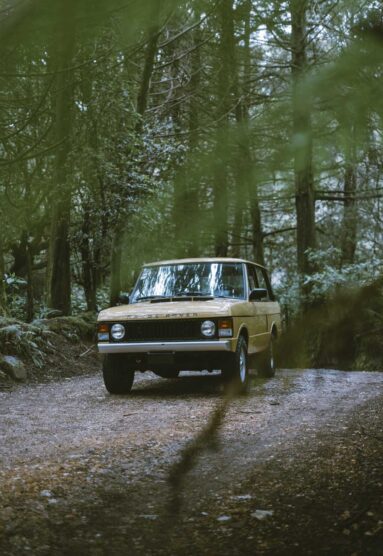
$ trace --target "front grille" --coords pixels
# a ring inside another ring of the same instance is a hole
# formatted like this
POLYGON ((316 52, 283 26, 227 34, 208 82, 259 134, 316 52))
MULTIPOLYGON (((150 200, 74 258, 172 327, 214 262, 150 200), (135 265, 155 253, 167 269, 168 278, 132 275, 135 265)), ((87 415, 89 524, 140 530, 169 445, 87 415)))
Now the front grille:
POLYGON ((123 342, 146 341, 197 340, 203 339, 200 329, 202 320, 197 319, 192 319, 188 320, 164 320, 142 321, 126 322, 120 323, 125 326, 126 333, 123 342))

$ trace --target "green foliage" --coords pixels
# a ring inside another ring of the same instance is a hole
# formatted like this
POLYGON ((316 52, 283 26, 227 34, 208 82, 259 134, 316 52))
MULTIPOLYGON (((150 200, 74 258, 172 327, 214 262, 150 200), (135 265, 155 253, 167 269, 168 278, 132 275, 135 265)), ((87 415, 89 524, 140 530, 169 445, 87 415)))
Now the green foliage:
POLYGON ((47 328, 41 327, 39 324, 33 325, 26 324, 15 319, 0 318, 0 353, 13 355, 17 355, 33 363, 36 367, 41 368, 47 353, 51 352, 52 348, 50 341, 50 332, 47 328))
POLYGON ((381 91, 383 42, 382 7, 372 0, 364 6, 363 15, 356 0, 309 2, 188 1, 104 2, 47 0, 30 2, 0 2, 0 8, 7 8, 0 23, 1 138, 0 207, 3 234, 0 249, 0 267, 13 279, 6 285, 7 303, 1 301, 17 319, 45 314, 52 260, 61 261, 60 247, 70 267, 72 309, 75 314, 107 304, 107 288, 129 290, 143 261, 186 256, 228 255, 257 260, 272 269, 274 287, 290 321, 299 315, 304 300, 305 304, 332 303, 335 294, 349 287, 366 287, 379 277, 383 244, 381 205, 382 185, 382 127, 383 107, 381 91), (67 209, 63 237, 53 237, 57 217, 67 209), (62 68, 60 57, 74 49, 62 68), (60 137, 60 121, 66 122, 67 131, 60 137), (314 232, 310 227, 310 218, 315 220, 314 232), (74 40, 66 51, 69 36, 74 40), (64 196, 69 206, 60 205, 64 196))

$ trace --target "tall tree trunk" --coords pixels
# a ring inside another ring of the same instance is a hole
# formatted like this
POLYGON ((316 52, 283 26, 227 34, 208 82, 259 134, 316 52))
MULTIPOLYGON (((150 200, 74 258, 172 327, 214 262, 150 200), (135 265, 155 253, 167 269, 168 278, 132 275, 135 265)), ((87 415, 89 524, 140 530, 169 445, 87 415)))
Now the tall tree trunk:
POLYGON ((33 274, 33 252, 29 240, 27 233, 26 253, 27 271, 26 275, 27 279, 27 291, 26 314, 26 318, 27 322, 31 322, 34 317, 34 297, 33 274))
POLYGON ((307 69, 307 35, 306 30, 307 0, 290 0, 291 20, 292 30, 291 34, 293 97, 292 105, 293 119, 294 169, 295 193, 297 224, 297 261, 300 278, 301 301, 303 310, 307 309, 310 304, 309 298, 311 290, 310 286, 304 284, 304 276, 313 274, 314 268, 309 258, 308 250, 316 248, 315 213, 315 199, 312 156, 312 134, 310 104, 310 100, 306 98, 302 89, 302 81, 307 69))
POLYGON ((110 286, 111 290, 110 297, 110 305, 113 306, 118 303, 119 297, 122 287, 121 282, 122 250, 122 246, 123 228, 122 219, 119 219, 115 228, 112 242, 111 259, 111 282, 110 286))
POLYGON ((66 68, 71 67, 74 50, 75 0, 67 0, 60 8, 62 13, 58 35, 57 73, 56 82, 55 130, 56 140, 58 145, 55 163, 54 206, 52 212, 48 265, 48 306, 61 311, 65 315, 69 315, 71 311, 71 287, 70 244, 69 238, 71 203, 71 185, 68 176, 68 157, 70 149, 70 135, 72 127, 73 85, 73 75, 71 70, 66 68))
POLYGON ((355 138, 355 126, 351 125, 350 131, 348 139, 349 143, 346 148, 344 184, 344 202, 341 239, 341 251, 342 255, 341 260, 342 265, 354 264, 357 238, 358 215, 355 197, 357 189, 356 159, 355 138))
POLYGON ((263 242, 263 233, 261 213, 258 198, 256 186, 251 193, 250 202, 251 221, 252 231, 252 239, 253 253, 254 261, 261 265, 265 265, 264 251, 263 242))
POLYGON ((85 70, 82 75, 81 86, 83 101, 88 108, 84 116, 86 119, 86 143, 87 151, 85 151, 83 159, 83 173, 86 184, 86 189, 83 193, 82 198, 82 210, 83 214, 82 229, 82 234, 80 248, 82 267, 82 278, 85 297, 88 311, 93 312, 97 310, 96 298, 97 286, 97 268, 95 260, 95 254, 99 255, 101 251, 101 243, 103 239, 103 235, 99 236, 92 227, 91 222, 91 199, 96 199, 95 190, 98 182, 97 167, 97 149, 98 145, 97 138, 97 120, 94 114, 92 98, 93 96, 93 84, 92 75, 85 70))
POLYGON ((7 316, 7 302, 6 295, 4 278, 5 274, 4 255, 3 240, 2 234, 0 234, 0 316, 7 316))
POLYGON ((215 253, 216 257, 225 257, 228 253, 228 196, 227 173, 222 154, 222 150, 218 147, 216 154, 215 161, 214 180, 213 184, 214 192, 214 201, 213 205, 214 221, 214 231, 215 253))
MULTIPOLYGON (((198 98, 200 88, 201 60, 200 45, 202 41, 202 33, 198 27, 193 34, 193 51, 191 55, 191 72, 189 92, 190 98, 188 109, 187 120, 189 131, 189 156, 182 169, 178 174, 175 183, 174 213, 175 231, 175 238, 177 245, 176 257, 197 257, 200 253, 200 240, 201 223, 199 219, 199 188, 200 174, 197 161, 198 157, 199 113, 200 108, 198 98)), ((200 19, 200 12, 195 10, 195 20, 200 19)))
MULTIPOLYGON (((145 54, 144 66, 139 91, 137 98, 137 111, 139 119, 135 127, 135 131, 138 136, 142 134, 143 126, 144 122, 143 118, 147 107, 151 80, 156 56, 158 48, 158 43, 160 31, 158 26, 151 28, 149 33, 149 37, 145 54)), ((122 288, 121 278, 123 237, 126 225, 126 213, 121 212, 117 219, 112 241, 111 258, 111 275, 110 298, 110 304, 114 306, 117 302, 122 288)))
MULTIPOLYGON (((248 69, 246 66, 247 59, 250 53, 246 51, 248 46, 245 44, 245 54, 243 62, 245 66, 243 81, 245 85, 240 88, 240 82, 239 67, 236 54, 236 45, 234 31, 234 15, 232 9, 231 16, 230 32, 231 36, 230 45, 233 50, 230 56, 232 62, 233 80, 232 85, 233 93, 235 100, 235 114, 237 126, 236 132, 237 152, 234 162, 234 174, 235 178, 234 201, 234 207, 233 238, 240 237, 243 225, 243 217, 247 201, 247 195, 251 187, 250 183, 251 179, 252 166, 251 155, 249 140, 249 122, 247 102, 244 89, 248 76, 248 69)), ((231 250, 233 257, 240 257, 241 251, 240 243, 235 242, 231 250)), ((246 19, 250 17, 250 12, 251 6, 246 5, 246 19)), ((245 31, 244 41, 246 44, 246 31, 245 31)))
POLYGON ((88 311, 95 312, 97 307, 96 300, 96 292, 95 271, 93 261, 93 255, 90 242, 91 232, 91 219, 89 206, 86 201, 83 209, 82 238, 80 248, 82 264, 83 285, 88 311))
POLYGON ((158 48, 159 32, 158 25, 149 31, 149 39, 147 45, 143 72, 139 91, 137 99, 137 113, 141 116, 136 126, 136 132, 141 134, 143 125, 143 119, 147 106, 151 80, 158 48))
MULTIPOLYGON (((188 203, 187 194, 186 175, 185 168, 178 163, 177 174, 174 184, 174 193, 173 212, 172 216, 174 224, 176 256, 179 258, 186 256, 186 246, 188 242, 188 203)), ((178 79, 180 67, 177 57, 176 43, 172 42, 167 49, 167 55, 169 59, 175 59, 175 62, 169 66, 169 73, 168 78, 171 84, 171 91, 166 99, 171 102, 170 112, 173 126, 173 131, 176 141, 182 128, 181 113, 179 101, 180 96, 178 79)), ((170 29, 170 35, 173 30, 170 29)))
POLYGON ((218 102, 217 119, 219 120, 214 157, 214 172, 213 189, 214 201, 213 205, 214 221, 214 230, 215 252, 216 256, 227 256, 228 252, 228 172, 227 155, 229 151, 228 137, 230 114, 235 96, 235 83, 233 79, 236 70, 235 65, 235 54, 234 31, 233 0, 222 0, 218 8, 218 12, 220 24, 220 53, 218 77, 218 89, 217 94, 218 102))
MULTIPOLYGON (((257 185, 254 181, 253 174, 254 161, 252 152, 250 147, 251 143, 247 86, 251 78, 251 47, 250 43, 251 33, 251 16, 252 0, 246 0, 243 5, 244 13, 244 33, 243 62, 244 66, 243 83, 239 92, 239 79, 237 74, 235 86, 237 101, 236 106, 236 118, 238 130, 238 151, 236 173, 237 180, 235 193, 236 195, 235 202, 234 235, 241 236, 241 231, 243 224, 243 216, 249 201, 253 246, 253 257, 259 264, 264 264, 263 237, 261 214, 258 197, 257 185)), ((235 246, 232 253, 236 257, 240 256, 240 246, 235 246)))

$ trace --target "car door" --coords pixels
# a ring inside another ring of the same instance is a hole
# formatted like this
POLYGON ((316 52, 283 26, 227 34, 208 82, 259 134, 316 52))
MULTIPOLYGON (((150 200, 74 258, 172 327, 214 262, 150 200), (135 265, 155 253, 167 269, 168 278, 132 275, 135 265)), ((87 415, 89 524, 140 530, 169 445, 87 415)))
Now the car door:
POLYGON ((279 333, 280 321, 280 308, 278 302, 276 302, 273 294, 269 278, 266 269, 260 267, 256 267, 256 271, 258 280, 259 287, 267 290, 268 294, 267 299, 261 302, 262 304, 264 313, 267 321, 268 338, 273 324, 276 324, 279 333))
MULTIPOLYGON (((269 293, 265 299, 266 300, 249 301, 251 317, 248 327, 249 327, 249 352, 253 352, 262 351, 267 345, 269 340, 268 325, 268 320, 267 318, 269 310, 268 304, 269 302, 269 293)), ((247 266, 249 293, 253 290, 264 286, 260 284, 256 266, 249 263, 247 266)))

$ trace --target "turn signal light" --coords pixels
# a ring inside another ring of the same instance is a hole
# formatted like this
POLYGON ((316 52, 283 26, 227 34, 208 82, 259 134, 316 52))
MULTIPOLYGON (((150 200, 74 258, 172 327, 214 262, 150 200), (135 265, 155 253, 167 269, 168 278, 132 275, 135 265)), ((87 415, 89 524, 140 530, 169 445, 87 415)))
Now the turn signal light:
POLYGON ((97 338, 98 336, 98 341, 109 341, 109 326, 106 324, 99 324, 98 327, 98 331, 97 338))
POLYGON ((218 322, 218 333, 219 337, 232 337, 233 335, 233 323, 231 318, 225 318, 223 319, 219 319, 218 322))

